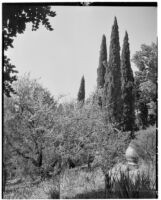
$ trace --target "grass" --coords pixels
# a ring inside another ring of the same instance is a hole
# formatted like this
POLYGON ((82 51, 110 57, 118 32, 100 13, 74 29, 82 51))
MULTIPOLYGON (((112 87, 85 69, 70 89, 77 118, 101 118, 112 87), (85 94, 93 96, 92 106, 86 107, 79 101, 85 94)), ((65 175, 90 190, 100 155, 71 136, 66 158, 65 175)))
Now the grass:
POLYGON ((15 185, 8 185, 4 198, 9 199, 49 199, 70 198, 103 198, 105 197, 104 188, 104 176, 100 168, 97 168, 91 171, 86 167, 82 169, 81 167, 77 167, 79 168, 69 169, 65 170, 65 172, 61 177, 61 179, 57 178, 54 183, 54 180, 47 181, 43 181, 37 184, 38 185, 34 185, 31 183, 23 183, 15 185), (61 184, 59 185, 60 181, 58 180, 61 180, 61 184), (60 189, 58 188, 60 185, 60 189))
POLYGON ((42 181, 36 184, 34 184, 31 182, 23 182, 20 184, 11 185, 7 185, 6 190, 3 197, 5 199, 52 199, 56 199, 60 196, 58 196, 59 193, 57 189, 57 184, 58 186, 57 180, 49 180, 47 181, 42 181))
POLYGON ((33 188, 30 184, 22 183, 21 184, 9 185, 6 186, 6 190, 3 196, 4 199, 26 199, 31 198, 31 196, 33 192, 33 188))
POLYGON ((119 164, 119 165, 111 169, 107 175, 106 173, 106 177, 99 166, 91 170, 86 167, 79 167, 71 169, 66 169, 63 175, 57 177, 53 180, 43 181, 36 184, 28 183, 20 183, 12 185, 7 185, 5 194, 3 198, 10 199, 57 199, 61 198, 68 199, 87 199, 122 198, 127 198, 131 199, 135 198, 157 198, 156 178, 155 173, 155 169, 153 165, 149 166, 145 165, 139 166, 139 169, 127 170, 124 165, 119 164))
POLYGON ((101 194, 103 190, 104 192, 104 175, 101 169, 99 167, 92 170, 92 171, 87 168, 81 169, 82 168, 77 168, 66 170, 66 171, 61 178, 60 192, 61 198, 84 198, 89 196, 93 198, 96 196, 100 196, 100 192, 101 194))
POLYGON ((122 172, 120 166, 117 167, 109 173, 105 175, 103 174, 102 169, 98 167, 92 170, 88 169, 87 167, 83 168, 80 167, 71 169, 67 169, 61 177, 58 177, 53 180, 43 181, 36 184, 30 183, 25 182, 21 183, 7 185, 5 194, 3 198, 8 199, 57 199, 61 198, 68 199, 99 199, 122 198, 126 199, 149 198, 157 198, 156 178, 154 169, 153 165, 148 167, 144 165, 140 166, 139 169, 132 170, 128 170, 122 164, 122 172))
POLYGON ((156 181, 153 175, 154 174, 151 167, 149 170, 145 165, 139 167, 139 169, 134 169, 130 171, 124 168, 123 172, 119 167, 111 173, 107 174, 103 179, 103 174, 99 168, 95 169, 95 171, 85 170, 77 170, 75 169, 66 171, 66 174, 61 178, 61 183, 65 188, 61 187, 61 198, 69 199, 99 199, 122 198, 126 199, 127 198, 131 199, 144 198, 148 199, 149 198, 157 198, 156 181))
POLYGON ((150 173, 147 173, 137 170, 132 172, 126 171, 128 172, 120 172, 119 178, 118 176, 113 176, 112 182, 110 177, 107 175, 106 176, 106 198, 130 198, 128 199, 135 198, 157 198, 156 183, 151 177, 150 173))
POLYGON ((80 194, 78 194, 73 198, 76 199, 103 199, 107 196, 105 196, 105 192, 104 189, 100 190, 102 189, 98 190, 95 190, 88 192, 80 194))

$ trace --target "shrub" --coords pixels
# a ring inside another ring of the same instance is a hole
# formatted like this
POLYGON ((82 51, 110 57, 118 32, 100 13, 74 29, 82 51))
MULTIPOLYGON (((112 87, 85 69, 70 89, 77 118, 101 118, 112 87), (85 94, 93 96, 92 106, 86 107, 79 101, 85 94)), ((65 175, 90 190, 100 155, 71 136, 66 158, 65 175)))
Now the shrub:
POLYGON ((157 131, 155 126, 150 126, 145 130, 141 130, 135 133, 136 138, 133 142, 138 146, 138 150, 139 155, 143 160, 152 162, 154 166, 155 165, 156 165, 156 147, 156 141, 157 131), (139 150, 142 150, 141 153, 139 150))

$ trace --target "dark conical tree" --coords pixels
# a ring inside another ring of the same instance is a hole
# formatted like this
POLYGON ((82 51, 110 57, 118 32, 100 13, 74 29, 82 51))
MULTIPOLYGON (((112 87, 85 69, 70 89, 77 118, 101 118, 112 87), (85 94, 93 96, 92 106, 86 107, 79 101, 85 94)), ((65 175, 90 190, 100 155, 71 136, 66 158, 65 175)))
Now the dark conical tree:
POLYGON ((102 41, 100 50, 99 65, 97 71, 97 88, 100 89, 98 88, 102 88, 104 87, 105 79, 106 68, 104 63, 107 63, 107 51, 106 42, 106 38, 104 34, 102 37, 102 41))
POLYGON ((108 68, 106 68, 105 81, 104 93, 106 109, 107 109, 107 118, 109 122, 114 123, 120 123, 121 117, 121 78, 120 59, 120 52, 119 35, 118 26, 116 17, 115 16, 113 27, 112 25, 111 39, 110 44, 109 57, 108 68))
POLYGON ((84 75, 81 80, 80 86, 78 94, 78 102, 83 102, 84 104, 85 96, 85 82, 84 75))
POLYGON ((134 125, 134 121, 135 117, 134 112, 134 79, 132 69, 131 70, 130 55, 128 34, 129 33, 125 32, 125 36, 124 38, 122 51, 121 60, 121 80, 122 86, 121 84, 122 98, 122 103, 123 101, 122 108, 122 126, 124 131, 133 131, 134 125))

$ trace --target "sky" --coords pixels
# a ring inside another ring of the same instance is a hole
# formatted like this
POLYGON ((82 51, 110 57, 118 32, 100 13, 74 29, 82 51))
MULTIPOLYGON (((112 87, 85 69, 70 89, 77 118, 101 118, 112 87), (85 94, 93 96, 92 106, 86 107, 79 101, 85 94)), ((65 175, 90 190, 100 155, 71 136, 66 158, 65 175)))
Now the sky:
MULTIPOLYGON (((10 48, 7 52, 8 57, 11 59, 12 64, 14 64, 19 72, 19 76, 29 72, 32 78, 37 78, 43 86, 49 90, 53 96, 57 97, 60 95, 66 95, 63 99, 65 101, 69 101, 77 98, 77 96, 80 84, 81 78, 84 74, 85 80, 86 98, 93 92, 96 87, 97 73, 99 58, 99 53, 103 33, 106 37, 107 47, 107 52, 109 55, 109 49, 111 30, 114 20, 115 15, 118 21, 120 41, 120 47, 122 47, 123 39, 126 31, 128 32, 129 38, 131 57, 135 52, 140 50, 141 43, 150 45, 152 42, 156 42, 157 36, 157 8, 153 7, 77 7, 53 6, 52 10, 56 11, 56 17, 50 19, 50 22, 55 31, 48 31, 42 26, 36 31, 31 31, 31 26, 29 23, 24 34, 19 34, 15 39, 13 44, 14 48, 10 48)), ((133 70, 137 69, 131 62, 133 70)))

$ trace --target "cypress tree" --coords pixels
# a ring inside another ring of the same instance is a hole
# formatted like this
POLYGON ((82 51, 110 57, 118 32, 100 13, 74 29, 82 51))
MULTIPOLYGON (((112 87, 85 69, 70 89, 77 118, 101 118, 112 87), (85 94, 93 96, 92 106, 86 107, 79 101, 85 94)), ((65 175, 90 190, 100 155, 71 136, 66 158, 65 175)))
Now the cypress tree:
POLYGON ((78 95, 78 99, 77 97, 78 101, 79 102, 80 102, 84 103, 85 97, 85 80, 83 75, 82 77, 79 90, 78 95))
POLYGON ((104 63, 107 63, 107 53, 106 42, 106 38, 104 34, 102 37, 102 41, 100 50, 99 65, 97 71, 97 88, 100 89, 98 88, 102 88, 104 87, 105 79, 106 68, 104 63))
POLYGON ((132 131, 134 127, 134 121, 135 117, 134 112, 134 91, 133 93, 134 87, 134 80, 133 73, 131 68, 130 59, 130 55, 128 34, 129 33, 125 32, 125 36, 124 38, 122 51, 121 60, 121 80, 122 86, 121 84, 122 98, 122 126, 124 131, 132 131))
POLYGON ((116 16, 114 19, 114 23, 112 27, 111 38, 110 44, 109 57, 108 68, 106 68, 105 81, 104 95, 105 97, 105 103, 107 111, 107 118, 109 122, 114 123, 120 123, 121 117, 121 78, 120 59, 120 52, 119 35, 118 26, 116 16))

